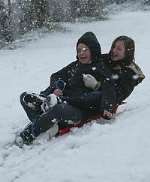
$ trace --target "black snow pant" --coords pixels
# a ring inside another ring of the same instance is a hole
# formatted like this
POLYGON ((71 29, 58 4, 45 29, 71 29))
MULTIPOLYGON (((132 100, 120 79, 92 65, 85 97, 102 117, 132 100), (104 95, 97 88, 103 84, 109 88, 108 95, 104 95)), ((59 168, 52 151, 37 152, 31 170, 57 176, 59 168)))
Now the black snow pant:
POLYGON ((57 104, 49 109, 47 112, 43 113, 39 110, 35 111, 28 107, 28 105, 24 102, 23 97, 24 97, 26 93, 23 93, 20 98, 21 103, 27 115, 31 121, 31 123, 21 132, 20 136, 25 140, 29 140, 30 141, 25 141, 25 143, 29 143, 32 142, 33 139, 38 136, 42 133, 46 131, 50 128, 57 122, 60 127, 67 126, 80 121, 81 120, 86 118, 91 115, 91 113, 86 111, 81 110, 73 106, 66 103, 57 104))

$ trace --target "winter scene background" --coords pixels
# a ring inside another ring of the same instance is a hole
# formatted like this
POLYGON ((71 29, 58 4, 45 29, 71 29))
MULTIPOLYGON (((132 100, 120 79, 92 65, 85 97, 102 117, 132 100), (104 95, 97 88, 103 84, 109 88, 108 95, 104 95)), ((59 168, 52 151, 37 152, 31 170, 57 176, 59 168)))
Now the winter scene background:
MULTIPOLYGON (((150 66, 150 48, 149 44, 150 22, 149 24, 150 14, 149 7, 150 1, 142 0, 140 1, 103 1, 103 15, 98 10, 96 15, 83 14, 73 15, 71 20, 64 18, 61 22, 61 19, 50 22, 58 25, 49 31, 45 25, 45 19, 43 24, 37 24, 31 20, 27 27, 25 20, 21 22, 25 23, 22 29, 11 20, 11 24, 8 24, 7 30, 2 26, 4 22, 0 23, 3 29, 0 33, 1 46, 0 55, 0 122, 0 180, 3 182, 34 182, 45 182, 49 181, 58 182, 96 182, 100 181, 105 182, 150 182, 150 124, 149 120, 150 112, 150 86, 149 82, 150 78, 149 72, 150 66), (76 59, 76 43, 79 37, 87 31, 91 31, 95 33, 101 45, 103 54, 109 51, 112 42, 117 36, 124 35, 131 37, 135 40, 136 47, 135 60, 142 69, 146 78, 134 91, 128 99, 123 112, 117 115, 115 119, 109 124, 100 124, 96 123, 88 124, 78 129, 73 129, 72 132, 60 137, 48 141, 48 135, 44 134, 38 138, 37 144, 26 146, 21 149, 13 144, 16 132, 20 131, 29 121, 19 102, 19 97, 22 92, 26 91, 30 91, 38 93, 49 85, 49 79, 50 75, 76 59), (12 25, 16 25, 16 29, 11 29, 12 25), (97 16, 98 13, 103 16, 97 16), (23 29, 25 31, 20 33, 23 29)), ((14 1, 2 1, 3 6, 3 10, 7 15, 9 21, 9 7, 19 5, 14 1)), ((65 10, 64 4, 61 7, 65 10)))

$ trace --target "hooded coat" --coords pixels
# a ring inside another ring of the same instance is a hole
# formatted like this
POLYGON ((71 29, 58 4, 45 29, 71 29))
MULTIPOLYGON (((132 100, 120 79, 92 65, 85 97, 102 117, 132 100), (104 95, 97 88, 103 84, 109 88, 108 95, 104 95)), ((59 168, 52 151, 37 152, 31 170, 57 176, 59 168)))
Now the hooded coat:
POLYGON ((116 101, 115 91, 114 86, 111 80, 111 74, 101 60, 101 48, 99 43, 95 35, 91 32, 87 32, 82 36, 80 37, 77 43, 77 47, 79 43, 83 43, 88 46, 91 52, 92 58, 92 63, 90 64, 83 64, 79 62, 78 58, 78 56, 76 61, 70 64, 59 71, 51 75, 50 82, 50 86, 45 90, 40 93, 42 95, 46 97, 47 96, 52 93, 56 88, 56 81, 61 80, 63 80, 66 84, 66 85, 63 91, 63 99, 67 101, 70 104, 79 108, 89 111, 89 110, 93 110, 99 112, 103 112, 103 110, 107 110, 112 111, 112 105, 114 105, 116 101), (100 97, 91 95, 90 94, 93 90, 84 86, 83 78, 83 74, 89 74, 93 75, 96 79, 100 81, 102 86, 101 86, 100 90, 101 92, 100 97))
POLYGON ((142 71, 138 65, 134 62, 134 56, 135 48, 134 41, 130 38, 126 36, 121 36, 117 38, 116 38, 112 44, 112 46, 109 54, 103 54, 102 57, 103 61, 105 64, 107 68, 109 68, 110 71, 112 75, 111 76, 114 82, 116 93, 116 102, 119 104, 129 96, 137 85, 142 82, 142 81, 145 77, 142 71), (122 60, 116 61, 112 61, 111 58, 112 50, 117 40, 123 41, 125 46, 125 58, 122 60))

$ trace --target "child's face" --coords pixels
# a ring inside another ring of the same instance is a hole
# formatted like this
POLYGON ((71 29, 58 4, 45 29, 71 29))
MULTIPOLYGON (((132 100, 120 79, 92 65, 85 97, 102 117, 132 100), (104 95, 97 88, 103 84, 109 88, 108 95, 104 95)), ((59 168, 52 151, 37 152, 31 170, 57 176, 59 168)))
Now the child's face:
POLYGON ((89 48, 84 44, 83 43, 79 43, 78 47, 77 48, 77 55, 79 59, 79 63, 80 62, 83 64, 90 64, 91 62, 91 52, 89 48))
POLYGON ((121 60, 125 58, 125 49, 124 42, 119 40, 115 43, 115 44, 111 51, 111 57, 112 61, 117 61, 121 60))

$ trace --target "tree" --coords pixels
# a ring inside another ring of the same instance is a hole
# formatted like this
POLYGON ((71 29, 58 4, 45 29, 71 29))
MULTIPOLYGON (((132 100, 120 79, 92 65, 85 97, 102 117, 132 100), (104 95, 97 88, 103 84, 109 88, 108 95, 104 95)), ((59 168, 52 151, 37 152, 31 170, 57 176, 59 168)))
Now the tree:
POLYGON ((27 31, 29 31, 35 28, 40 28, 44 25, 48 18, 49 14, 49 8, 48 1, 46 0, 18 0, 18 2, 17 3, 21 13, 20 14, 20 22, 19 27, 20 25, 20 31, 23 33, 27 31))
POLYGON ((32 19, 32 23, 33 23, 35 27, 42 27, 46 22, 49 16, 49 5, 47 0, 31 0, 31 7, 32 13, 31 15, 32 19))
POLYGON ((85 16, 90 17, 95 17, 100 16, 98 17, 102 16, 103 8, 103 4, 104 6, 103 0, 70 0, 71 16, 74 18, 85 16))
POLYGON ((13 40, 13 34, 11 30, 10 21, 10 17, 3 1, 0 1, 0 38, 1 42, 12 42, 13 40))

